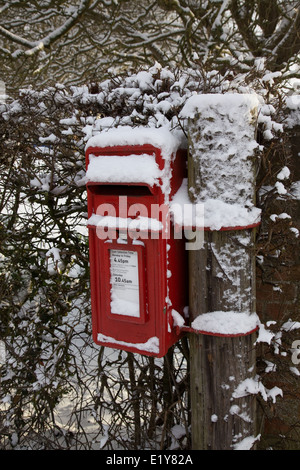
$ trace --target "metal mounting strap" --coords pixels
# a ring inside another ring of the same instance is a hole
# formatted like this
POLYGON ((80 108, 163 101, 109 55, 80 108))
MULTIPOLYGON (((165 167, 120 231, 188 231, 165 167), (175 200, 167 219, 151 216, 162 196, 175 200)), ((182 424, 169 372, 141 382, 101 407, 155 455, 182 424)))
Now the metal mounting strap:
POLYGON ((247 332, 231 334, 218 333, 200 330, 195 329, 191 327, 183 325, 184 326, 176 326, 176 334, 178 335, 182 332, 206 335, 212 336, 225 337, 235 337, 246 336, 251 334, 255 332, 259 329, 259 326, 247 332))

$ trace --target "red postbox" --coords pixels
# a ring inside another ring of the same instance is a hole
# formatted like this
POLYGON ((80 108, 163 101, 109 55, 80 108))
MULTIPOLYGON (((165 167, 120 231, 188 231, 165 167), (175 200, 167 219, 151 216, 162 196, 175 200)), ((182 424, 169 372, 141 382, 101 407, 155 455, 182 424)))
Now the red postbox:
POLYGON ((170 133, 160 129, 136 129, 120 129, 104 132, 90 139, 86 148, 86 169, 90 263, 91 298, 93 339, 97 344, 156 357, 163 357, 171 346, 181 337, 174 320, 178 314, 184 316, 184 309, 187 304, 187 255, 182 233, 177 232, 170 219, 169 202, 181 184, 186 172, 186 150, 180 147, 180 140, 170 133))

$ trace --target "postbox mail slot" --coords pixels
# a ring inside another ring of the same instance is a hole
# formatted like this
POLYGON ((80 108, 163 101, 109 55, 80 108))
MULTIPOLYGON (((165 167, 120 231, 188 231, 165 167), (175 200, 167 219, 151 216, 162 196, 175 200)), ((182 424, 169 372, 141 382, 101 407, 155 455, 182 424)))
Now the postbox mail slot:
POLYGON ((105 195, 109 196, 113 195, 120 196, 131 196, 135 197, 144 196, 150 196, 156 191, 147 185, 141 185, 137 184, 133 185, 122 184, 116 185, 118 184, 108 184, 88 183, 88 190, 94 195, 105 195))

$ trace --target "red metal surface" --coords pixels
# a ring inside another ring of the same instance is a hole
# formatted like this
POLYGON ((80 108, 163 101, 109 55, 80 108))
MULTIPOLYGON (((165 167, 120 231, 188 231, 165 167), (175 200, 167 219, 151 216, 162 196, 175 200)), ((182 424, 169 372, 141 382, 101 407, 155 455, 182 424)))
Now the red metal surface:
MULTIPOLYGON (((187 303, 187 256, 184 239, 174 239, 172 232, 168 238, 164 238, 161 233, 154 233, 150 231, 147 238, 141 238, 137 245, 128 235, 127 242, 118 243, 116 239, 111 241, 97 238, 97 226, 89 226, 91 300, 93 339, 97 344, 156 357, 163 357, 168 350, 184 334, 173 326, 172 308, 183 315, 183 310, 187 303), (112 313, 110 307, 111 285, 109 249, 113 248, 119 250, 132 251, 138 254, 140 317, 134 317, 112 313), (159 349, 149 350, 147 346, 155 337, 159 343, 159 349), (172 273, 170 278, 168 272, 172 273)), ((140 203, 146 206, 150 215, 152 203, 160 205, 165 203, 165 197, 160 186, 148 187, 149 191, 141 190, 146 184, 116 184, 110 185, 90 181, 87 185, 88 211, 88 217, 97 213, 97 207, 101 204, 111 204, 114 208, 117 217, 123 217, 119 203, 119 195, 126 195, 128 208, 131 204, 140 203)), ((150 145, 140 146, 120 146, 101 148, 93 147, 86 150, 86 167, 89 163, 89 155, 125 155, 154 154, 159 168, 163 169, 165 162, 161 154, 160 150, 150 145)), ((186 166, 186 152, 179 150, 173 163, 170 198, 178 190, 185 176, 186 166)))
MULTIPOLYGON (((199 230, 200 232, 201 230, 206 231, 226 231, 245 230, 255 228, 261 225, 261 221, 255 223, 243 226, 242 225, 238 226, 221 227, 220 229, 216 230, 209 227, 200 227, 196 228, 195 226, 186 226, 183 228, 193 231, 199 230)), ((182 227, 176 226, 176 230, 183 229, 182 227)))

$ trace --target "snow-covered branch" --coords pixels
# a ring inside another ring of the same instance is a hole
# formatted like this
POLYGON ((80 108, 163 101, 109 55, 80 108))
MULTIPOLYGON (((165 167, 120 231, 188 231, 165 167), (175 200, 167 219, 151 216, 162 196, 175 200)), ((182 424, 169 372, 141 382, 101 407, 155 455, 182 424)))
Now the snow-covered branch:
POLYGON ((27 81, 36 79, 49 80, 49 76, 64 77, 65 82, 93 75, 99 71, 103 74, 111 67, 151 64, 158 59, 164 66, 171 63, 185 67, 193 64, 220 69, 247 70, 254 64, 257 57, 264 57, 272 70, 280 70, 295 59, 299 51, 299 5, 293 0, 256 0, 250 3, 243 0, 202 0, 198 2, 185 2, 181 0, 151 0, 127 2, 112 0, 53 0, 41 2, 38 10, 35 2, 8 2, 2 7, 0 25, 0 53, 4 62, 4 70, 22 70, 27 81), (69 67, 70 57, 76 58, 76 66, 69 67))
POLYGON ((45 48, 49 48, 53 43, 57 41, 68 33, 77 23, 85 12, 91 5, 91 0, 82 0, 77 8, 73 7, 70 14, 68 19, 60 26, 55 29, 43 37, 34 41, 30 41, 25 38, 13 33, 6 28, 0 25, 0 35, 1 35, 8 39, 13 43, 23 46, 26 50, 22 50, 18 49, 11 53, 11 58, 16 58, 23 54, 30 56, 44 49, 45 48))

